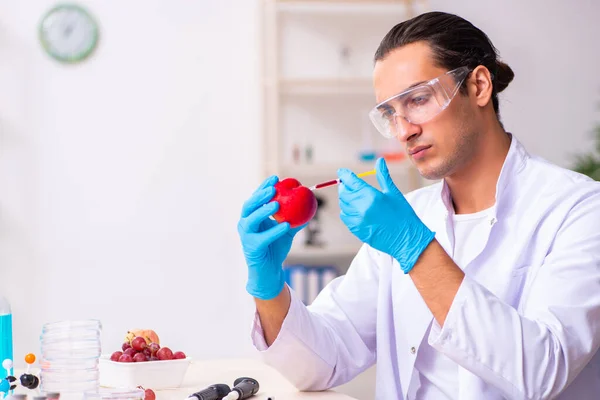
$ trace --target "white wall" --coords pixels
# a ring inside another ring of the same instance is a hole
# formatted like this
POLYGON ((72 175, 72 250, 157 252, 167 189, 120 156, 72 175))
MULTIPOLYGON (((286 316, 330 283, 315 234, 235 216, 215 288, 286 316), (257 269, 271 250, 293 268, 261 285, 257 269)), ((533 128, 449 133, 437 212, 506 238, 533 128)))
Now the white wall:
POLYGON ((260 181, 258 74, 259 62, 257 25, 258 5, 256 1, 81 1, 97 18, 101 26, 101 43, 93 58, 79 66, 64 67, 46 57, 37 40, 37 24, 54 0, 0 1, 0 291, 8 296, 14 308, 15 356, 19 362, 28 351, 39 351, 38 339, 43 322, 69 318, 100 318, 104 325, 104 349, 109 352, 118 348, 128 328, 139 327, 154 328, 166 344, 197 357, 241 356, 250 354, 249 328, 254 305, 244 289, 246 273, 235 228, 242 202, 260 181))
MULTIPOLYGON (((128 327, 156 328, 165 343, 197 357, 241 356, 251 354, 248 332, 253 306, 244 288, 246 274, 235 229, 241 204, 261 179, 259 144, 260 120, 257 18, 258 0, 124 2, 84 1, 101 25, 101 44, 93 58, 80 66, 64 67, 45 57, 36 39, 36 28, 42 14, 55 3, 47 0, 0 2, 0 272, 0 291, 10 297, 15 313, 16 358, 38 349, 37 339, 43 322, 66 318, 100 317, 104 324, 104 343, 106 352, 118 347, 128 327)), ((487 31, 517 76, 503 97, 502 112, 506 126, 522 140, 531 151, 566 166, 571 153, 585 149, 590 142, 588 135, 598 117, 600 55, 595 38, 600 37, 598 2, 518 1, 491 2, 430 0, 432 8, 460 13, 487 31)))

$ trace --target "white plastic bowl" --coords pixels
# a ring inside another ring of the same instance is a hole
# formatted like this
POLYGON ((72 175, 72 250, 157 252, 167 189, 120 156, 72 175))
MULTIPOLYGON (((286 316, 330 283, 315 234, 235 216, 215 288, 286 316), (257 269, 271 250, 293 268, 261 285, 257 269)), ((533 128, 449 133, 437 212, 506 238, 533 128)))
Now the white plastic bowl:
POLYGON ((99 361, 100 378, 99 382, 101 387, 117 388, 133 388, 141 386, 155 390, 168 389, 179 388, 182 384, 191 361, 190 356, 185 359, 154 361, 124 363, 111 361, 109 356, 102 356, 99 361))

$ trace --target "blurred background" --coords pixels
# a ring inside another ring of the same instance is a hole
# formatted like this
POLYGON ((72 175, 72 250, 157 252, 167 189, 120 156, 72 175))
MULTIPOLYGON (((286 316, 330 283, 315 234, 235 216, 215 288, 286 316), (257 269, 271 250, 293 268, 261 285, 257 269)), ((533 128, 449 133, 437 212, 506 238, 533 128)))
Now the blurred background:
MULTIPOLYGON (((530 151, 564 167, 596 172, 593 157, 580 166, 576 159, 597 147, 593 133, 600 121, 600 53, 598 49, 600 2, 588 0, 475 1, 316 1, 234 0, 76 1, 88 14, 49 12, 60 3, 48 0, 0 1, 0 292, 12 303, 16 356, 38 350, 42 323, 64 319, 99 318, 103 325, 103 349, 108 353, 119 348, 129 328, 154 328, 165 344, 200 359, 255 357, 249 334, 255 306, 245 290, 246 270, 236 229, 242 203, 267 175, 292 176, 309 185, 335 177, 336 168, 371 169, 373 156, 384 155, 394 162, 392 172, 401 189, 408 191, 427 184, 399 156, 397 144, 378 137, 365 115, 374 102, 370 79, 373 53, 384 34, 398 22, 422 11, 439 10, 460 14, 487 33, 516 77, 500 98, 501 117, 506 129, 516 135, 530 151)), ((343 228, 337 216, 335 190, 322 189, 318 217, 297 239, 287 264, 289 280, 309 304, 329 278, 344 273, 359 244, 343 228)), ((339 389, 361 398, 372 396, 372 370, 364 378, 339 389)))

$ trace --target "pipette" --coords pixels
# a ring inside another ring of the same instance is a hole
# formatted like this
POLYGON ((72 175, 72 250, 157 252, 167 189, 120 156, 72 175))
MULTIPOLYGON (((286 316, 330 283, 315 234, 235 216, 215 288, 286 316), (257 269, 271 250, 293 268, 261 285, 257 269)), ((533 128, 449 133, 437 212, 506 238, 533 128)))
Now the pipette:
MULTIPOLYGON (((314 190, 338 184, 341 182, 340 179, 334 179, 336 180, 332 180, 317 184, 309 188, 309 189, 314 191, 314 190)), ((362 177, 376 174, 376 170, 374 169, 372 170, 357 174, 357 177, 362 177)))
POLYGON ((253 396, 258 392, 259 388, 259 384, 255 379, 246 377, 242 377, 234 380, 234 387, 232 387, 232 391, 222 400, 243 400, 253 396))
POLYGON ((200 391, 190 395, 184 400, 221 400, 231 392, 231 390, 229 386, 225 384, 213 384, 204 389, 200 391))

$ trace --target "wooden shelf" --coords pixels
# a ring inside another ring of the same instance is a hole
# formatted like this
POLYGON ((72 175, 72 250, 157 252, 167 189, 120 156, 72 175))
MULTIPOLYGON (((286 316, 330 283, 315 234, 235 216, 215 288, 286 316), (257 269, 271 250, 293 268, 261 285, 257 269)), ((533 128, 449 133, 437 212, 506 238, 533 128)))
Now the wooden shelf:
POLYGON ((294 0, 279 0, 277 3, 277 8, 279 12, 293 13, 297 14, 301 13, 308 14, 331 14, 340 16, 344 15, 353 14, 362 15, 366 14, 377 15, 387 15, 394 13, 406 15, 409 10, 405 1, 394 1, 390 0, 384 1, 355 1, 348 0, 344 1, 338 0, 333 1, 315 0, 308 1, 294 0))
POLYGON ((331 78, 313 79, 309 78, 305 79, 281 79, 279 82, 279 90, 282 94, 293 95, 336 95, 357 94, 374 96, 374 90, 371 78, 366 78, 359 77, 355 78, 331 78))

